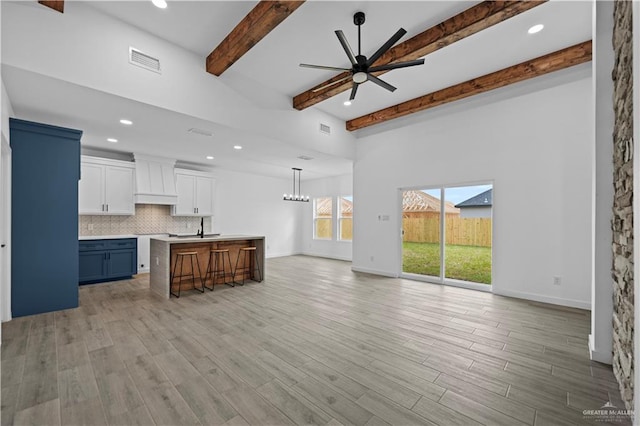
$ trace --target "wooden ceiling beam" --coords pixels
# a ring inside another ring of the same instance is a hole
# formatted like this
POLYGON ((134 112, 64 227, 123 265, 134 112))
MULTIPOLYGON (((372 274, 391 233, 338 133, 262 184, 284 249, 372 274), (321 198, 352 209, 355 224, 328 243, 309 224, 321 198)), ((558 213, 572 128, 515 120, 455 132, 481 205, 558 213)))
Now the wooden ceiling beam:
POLYGON ((272 30, 304 3, 305 0, 284 1, 280 0, 261 0, 236 26, 226 37, 208 56, 206 60, 206 72, 219 76, 237 61, 272 30))
POLYGON ((452 86, 428 94, 360 117, 347 121, 346 126, 347 130, 352 131, 391 120, 414 113, 499 88, 566 68, 590 61, 592 57, 592 42, 590 40, 522 63, 452 86))
MULTIPOLYGON (((544 3, 547 0, 533 1, 484 1, 397 45, 389 50, 375 62, 374 67, 394 62, 414 60, 447 46, 544 3)), ((351 75, 349 72, 343 72, 330 79, 323 82, 304 92, 297 95, 293 98, 293 107, 298 110, 302 110, 345 91, 351 89, 352 83, 349 79, 342 83, 330 84, 351 75), (323 89, 317 89, 324 86, 328 86, 323 89)), ((382 75, 382 71, 374 75, 382 75)))
POLYGON ((38 3, 48 7, 61 13, 64 13, 64 0, 39 0, 38 3))

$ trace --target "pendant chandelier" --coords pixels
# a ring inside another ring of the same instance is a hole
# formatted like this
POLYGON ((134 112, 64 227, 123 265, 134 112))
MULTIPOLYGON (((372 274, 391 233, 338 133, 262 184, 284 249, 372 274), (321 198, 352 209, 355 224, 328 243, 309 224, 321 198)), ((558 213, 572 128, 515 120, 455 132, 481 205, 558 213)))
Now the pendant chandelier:
POLYGON ((288 201, 309 202, 309 195, 305 196, 301 194, 300 176, 302 169, 298 168, 292 168, 293 172, 293 192, 289 194, 283 194, 283 200, 288 201), (298 189, 296 192, 296 174, 297 173, 298 182, 297 189, 298 189))

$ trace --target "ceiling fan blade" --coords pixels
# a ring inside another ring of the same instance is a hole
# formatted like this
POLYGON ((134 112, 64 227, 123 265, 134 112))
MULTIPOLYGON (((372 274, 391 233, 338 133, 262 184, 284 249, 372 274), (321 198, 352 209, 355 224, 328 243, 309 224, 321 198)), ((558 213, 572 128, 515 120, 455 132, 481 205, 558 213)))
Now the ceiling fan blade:
POLYGON ((350 79, 353 77, 350 75, 348 76, 343 78, 324 85, 313 89, 311 91, 315 93, 316 92, 323 90, 326 88, 342 82, 346 80, 350 79))
POLYGON ((367 60, 367 66, 371 66, 377 59, 389 49, 402 37, 406 34, 406 29, 401 28, 367 60))
POLYGON ((395 87, 373 75, 369 74, 368 73, 367 78, 368 80, 392 92, 396 90, 396 87, 395 87))
POLYGON ((413 66, 420 65, 424 64, 424 59, 418 59, 420 60, 407 61, 405 62, 393 63, 375 67, 368 68, 368 72, 384 71, 413 66))
POLYGON ((300 68, 301 67, 326 70, 337 71, 350 71, 351 69, 350 68, 346 68, 327 66, 308 64, 299 64, 300 68))
POLYGON ((357 62, 354 55, 352 50, 346 38, 341 30, 336 30, 335 33, 338 37, 339 41, 348 57, 352 65, 356 65, 358 63, 357 62))
POLYGON ((359 84, 354 82, 352 88, 351 93, 349 99, 350 101, 355 99, 356 94, 359 84))

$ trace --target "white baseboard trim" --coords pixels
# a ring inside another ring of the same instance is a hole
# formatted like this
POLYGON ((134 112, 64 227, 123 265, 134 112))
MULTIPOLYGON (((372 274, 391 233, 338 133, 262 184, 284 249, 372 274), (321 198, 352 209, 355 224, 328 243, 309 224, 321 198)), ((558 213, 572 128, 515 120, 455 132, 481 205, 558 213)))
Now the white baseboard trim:
POLYGON ((397 274, 391 272, 373 269, 358 267, 353 266, 352 265, 351 270, 355 272, 369 273, 370 274, 377 275, 394 278, 398 278, 397 274))
POLYGON ((610 365, 612 364, 612 355, 611 350, 605 351, 600 351, 596 350, 594 346, 593 335, 589 333, 588 341, 589 351, 591 360, 610 365))
POLYGON ((287 252, 285 253, 270 253, 265 256, 267 259, 272 258, 285 257, 299 255, 304 253, 296 252, 287 252))
POLYGON ((139 268, 138 267, 137 274, 150 273, 150 268, 139 268))
POLYGON ((338 260, 347 261, 351 262, 353 260, 349 257, 345 257, 341 256, 330 255, 312 252, 303 252, 300 254, 307 256, 325 258, 338 260))
POLYGON ((508 290, 494 288, 492 293, 499 295, 540 302, 587 310, 591 310, 591 302, 569 299, 552 297, 531 293, 508 290))

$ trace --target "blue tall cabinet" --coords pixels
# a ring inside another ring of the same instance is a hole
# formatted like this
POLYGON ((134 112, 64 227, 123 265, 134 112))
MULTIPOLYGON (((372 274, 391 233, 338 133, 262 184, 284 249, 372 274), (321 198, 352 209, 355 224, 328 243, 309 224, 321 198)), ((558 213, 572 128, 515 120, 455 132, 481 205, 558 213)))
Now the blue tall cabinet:
POLYGON ((12 315, 16 317, 78 307, 79 262, 78 229, 78 182, 80 178, 80 142, 82 131, 10 118, 10 142, 12 150, 12 284, 12 315))

